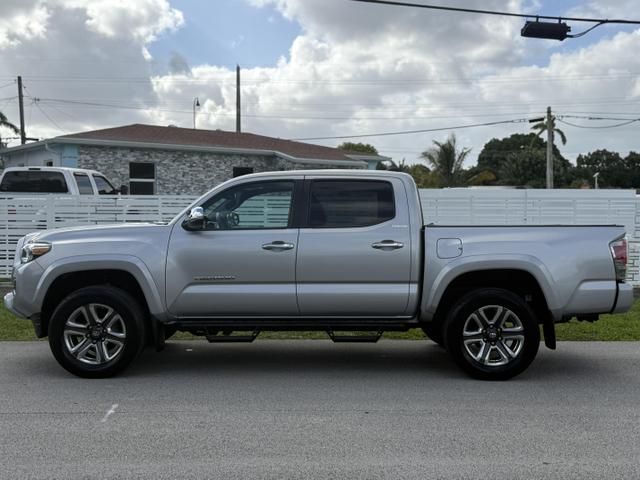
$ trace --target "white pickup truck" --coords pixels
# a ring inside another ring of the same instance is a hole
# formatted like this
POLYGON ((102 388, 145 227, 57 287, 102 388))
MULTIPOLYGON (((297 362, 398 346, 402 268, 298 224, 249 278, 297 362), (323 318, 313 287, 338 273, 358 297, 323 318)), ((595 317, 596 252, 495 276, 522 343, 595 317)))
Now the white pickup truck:
POLYGON ((91 170, 63 167, 9 167, 3 171, 0 177, 0 196, 29 196, 45 194, 72 195, 114 195, 118 193, 127 194, 122 188, 116 190, 101 172, 91 170))
POLYGON ((541 325, 547 347, 555 348, 555 324, 573 319, 595 321, 600 314, 624 312, 632 306, 633 290, 625 281, 627 250, 623 226, 425 226, 417 187, 409 175, 388 172, 323 170, 267 173, 238 177, 211 190, 169 223, 68 228, 32 233, 18 241, 14 266, 14 290, 5 296, 5 306, 16 314, 32 320, 38 337, 48 336, 53 355, 69 372, 86 377, 105 377, 122 371, 148 343, 161 350, 165 339, 178 330, 206 337, 210 341, 251 341, 263 330, 325 330, 334 341, 376 341, 384 331, 421 328, 447 351, 468 374, 481 379, 507 379, 524 371, 538 353, 541 325))

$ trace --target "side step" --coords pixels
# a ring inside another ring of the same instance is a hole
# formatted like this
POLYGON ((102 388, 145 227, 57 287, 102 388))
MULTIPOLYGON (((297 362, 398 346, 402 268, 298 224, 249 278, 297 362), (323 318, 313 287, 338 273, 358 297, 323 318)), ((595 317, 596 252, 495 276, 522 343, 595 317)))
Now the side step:
POLYGON ((209 342, 214 343, 250 343, 254 341, 260 334, 260 330, 254 330, 253 332, 247 335, 233 335, 233 332, 231 331, 216 332, 205 335, 205 337, 209 342))
POLYGON ((336 334, 334 330, 328 329, 327 328, 326 332, 331 340, 335 343, 345 343, 349 342, 354 343, 376 343, 380 339, 384 332, 383 330, 379 330, 373 334, 362 334, 340 335, 336 334))

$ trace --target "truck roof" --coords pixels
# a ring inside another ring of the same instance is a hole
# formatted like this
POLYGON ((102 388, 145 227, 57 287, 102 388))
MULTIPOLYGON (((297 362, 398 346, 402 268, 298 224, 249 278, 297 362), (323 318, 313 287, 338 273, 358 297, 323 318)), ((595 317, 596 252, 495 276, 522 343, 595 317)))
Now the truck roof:
POLYGON ((90 174, 99 175, 103 176, 103 174, 98 171, 94 170, 76 168, 66 167, 40 166, 22 166, 18 167, 10 167, 6 168, 3 172, 20 171, 49 171, 62 172, 90 174))
POLYGON ((280 176, 289 177, 296 175, 331 176, 332 177, 340 176, 353 177, 369 177, 373 176, 403 178, 412 178, 408 174, 401 172, 378 170, 348 169, 317 169, 313 170, 291 170, 281 171, 263 172, 243 175, 242 178, 254 178, 280 176))

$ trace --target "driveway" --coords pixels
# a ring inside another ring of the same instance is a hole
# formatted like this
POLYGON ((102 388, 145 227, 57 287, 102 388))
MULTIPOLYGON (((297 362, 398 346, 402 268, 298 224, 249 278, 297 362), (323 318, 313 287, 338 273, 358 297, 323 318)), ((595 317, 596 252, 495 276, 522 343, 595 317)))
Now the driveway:
POLYGON ((66 373, 54 361, 45 342, 0 343, 0 478, 333 478, 337 479, 468 478, 640 478, 640 343, 561 343, 555 353, 542 347, 537 361, 522 375, 506 383, 490 383, 472 380, 462 375, 439 347, 428 341, 382 341, 377 344, 333 344, 327 341, 258 341, 250 345, 209 344, 202 342, 170 342, 163 353, 146 352, 123 376, 106 380, 81 380, 66 373))

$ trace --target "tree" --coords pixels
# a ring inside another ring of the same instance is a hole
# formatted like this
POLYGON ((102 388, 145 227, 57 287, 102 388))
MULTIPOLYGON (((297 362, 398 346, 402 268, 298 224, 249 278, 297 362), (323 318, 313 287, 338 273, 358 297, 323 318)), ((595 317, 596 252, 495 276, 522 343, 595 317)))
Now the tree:
POLYGON ((539 137, 543 135, 549 128, 556 134, 560 136, 562 144, 565 145, 567 141, 566 136, 563 131, 556 127, 555 117, 551 116, 550 121, 549 127, 546 120, 543 121, 536 124, 531 127, 532 130, 537 131, 537 136, 539 137))
POLYGON ((451 134, 449 138, 444 142, 433 141, 434 146, 421 154, 421 158, 424 159, 434 172, 440 179, 441 186, 446 187, 458 186, 464 183, 464 173, 463 164, 471 150, 468 148, 458 149, 455 134, 451 134))
MULTIPOLYGON (((492 183, 512 185, 511 181, 504 181, 501 177, 501 172, 507 160, 525 152, 525 155, 530 156, 529 150, 538 150, 545 153, 546 142, 532 132, 527 134, 516 134, 500 139, 495 138, 486 143, 483 148, 478 157, 478 168, 482 170, 489 170, 494 173, 496 180, 492 183)), ((553 148, 554 158, 554 174, 555 182, 558 187, 567 186, 573 181, 572 174, 573 166, 560 152, 554 144, 553 148)), ((521 185, 528 184, 529 180, 531 184, 538 184, 537 177, 532 177, 521 185)), ((545 173, 543 172, 541 179, 544 186, 545 178, 545 173)))
MULTIPOLYGON (((544 188, 546 185, 546 153, 543 149, 535 148, 525 148, 518 152, 509 153, 499 172, 499 184, 504 185, 534 188, 544 188)), ((565 159, 561 159, 554 162, 554 176, 558 187, 567 187, 573 182, 572 169, 572 165, 565 159)))
POLYGON ((619 153, 601 149, 577 157, 576 179, 585 181, 592 185, 594 184, 593 175, 599 172, 599 186, 605 188, 609 187, 618 188, 629 188, 634 187, 634 174, 633 176, 635 154, 630 153, 626 159, 623 159, 619 153))
POLYGON ((543 150, 539 149, 526 149, 520 152, 509 153, 502 166, 499 173, 500 183, 504 185, 524 187, 541 188, 545 187, 546 156, 543 150))
POLYGON ((373 145, 361 143, 345 142, 336 147, 340 150, 351 152, 355 152, 359 153, 377 155, 378 153, 377 149, 373 145))
MULTIPOLYGON (((16 134, 19 134, 20 132, 19 128, 10 122, 8 120, 4 113, 0 112, 0 128, 3 127, 8 129, 12 131, 16 134)), ((2 146, 2 140, 0 135, 0 149, 2 146)))
MULTIPOLYGON (((478 157, 477 166, 484 170, 490 170, 497 175, 505 162, 509 154, 519 152, 526 148, 533 148, 544 149, 545 144, 543 140, 533 133, 525 134, 518 133, 501 139, 494 138, 485 144, 478 157)), ((556 158, 559 153, 556 150, 556 158)))

